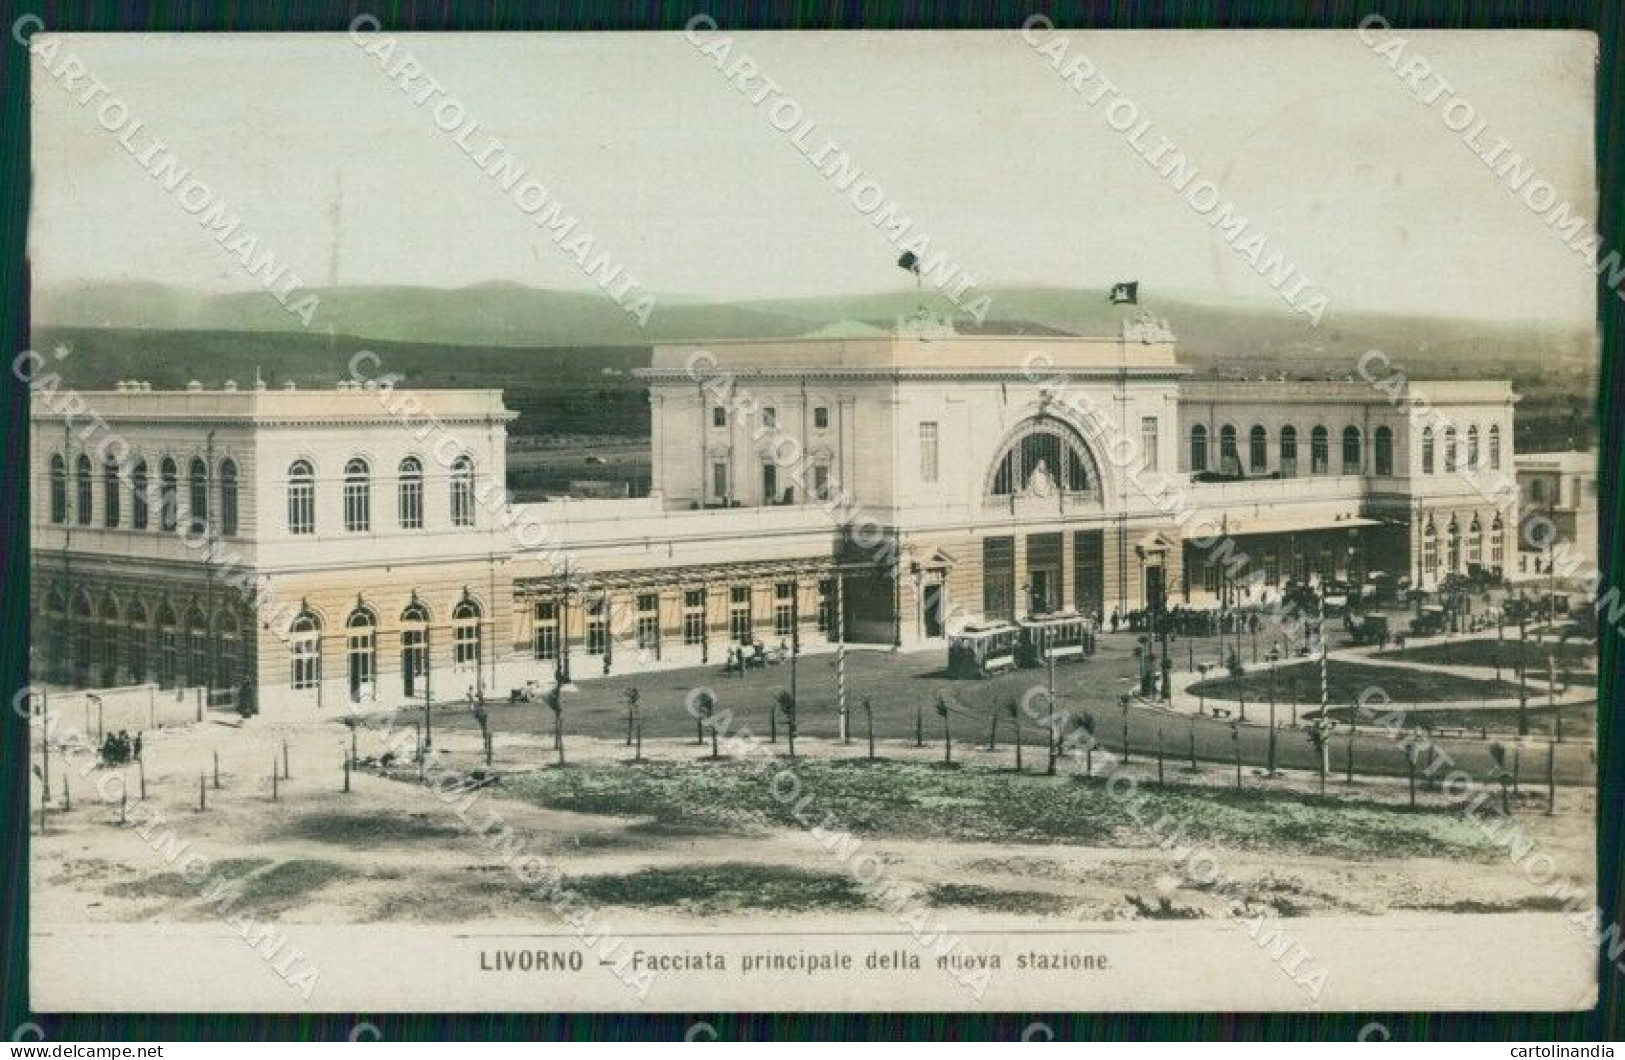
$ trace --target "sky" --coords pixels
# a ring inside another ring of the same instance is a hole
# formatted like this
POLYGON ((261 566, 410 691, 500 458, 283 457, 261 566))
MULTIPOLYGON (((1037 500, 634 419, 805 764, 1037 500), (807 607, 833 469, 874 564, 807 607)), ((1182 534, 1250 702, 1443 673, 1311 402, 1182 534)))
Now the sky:
MULTIPOLYGON (((1354 33, 1071 33, 1071 54, 1085 54, 1237 209, 1337 307, 1591 326, 1596 276, 1354 33)), ((893 242, 680 33, 561 35, 403 35, 399 42, 488 135, 493 135, 645 290, 723 300, 881 292, 905 286, 893 242)), ((810 141, 834 140, 977 286, 1101 287, 1132 277, 1148 288, 1275 301, 1277 292, 1017 33, 740 33, 731 57, 748 54, 816 126, 810 141)), ((308 284, 461 286, 494 281, 585 291, 592 282, 358 45, 339 35, 67 36, 62 43, 145 124, 133 146, 158 138, 308 284)), ((36 56, 33 110, 34 210, 29 241, 35 284, 145 280, 215 291, 249 290, 254 282, 75 96, 50 79, 36 56)), ((1477 33, 1403 35, 1489 123, 1486 136, 1504 136, 1588 219, 1595 217, 1593 142, 1594 39, 1585 34, 1477 33)))

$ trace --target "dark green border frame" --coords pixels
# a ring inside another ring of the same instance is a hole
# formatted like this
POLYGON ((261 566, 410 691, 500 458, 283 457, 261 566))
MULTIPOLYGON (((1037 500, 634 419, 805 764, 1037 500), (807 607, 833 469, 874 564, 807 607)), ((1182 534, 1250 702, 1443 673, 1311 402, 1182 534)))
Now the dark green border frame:
MULTIPOLYGON (((1625 8, 1618 0, 1435 1, 1251 0, 1220 2, 1130 0, 1082 5, 981 0, 952 3, 741 3, 669 6, 646 2, 543 4, 461 2, 353 4, 270 0, 158 4, 131 2, 10 4, 0 48, 0 277, 0 330, 6 360, 28 346, 28 274, 25 256, 30 174, 26 53, 9 39, 11 21, 28 11, 60 31, 339 31, 362 11, 376 15, 388 30, 672 30, 702 10, 730 29, 1016 28, 1033 11, 1045 12, 1062 28, 1352 28, 1368 13, 1381 13, 1398 28, 1587 29, 1599 34, 1597 144, 1602 191, 1598 225, 1608 248, 1620 247, 1621 173, 1625 150, 1620 54, 1625 8)), ((5 899, 0 915, 0 1036, 33 1021, 50 1041, 139 1040, 345 1040, 359 1019, 372 1023, 385 1039, 681 1039, 695 1021, 706 1021, 722 1039, 1019 1039, 1035 1021, 1047 1024, 1057 1040, 1129 1039, 1361 1039, 1614 1040, 1625 1027, 1625 975, 1602 962, 1600 1004, 1592 1012, 1572 1014, 1412 1014, 1380 1012, 1328 1016, 1220 1014, 1158 1015, 1040 1013, 873 1015, 737 1015, 724 1012, 634 1016, 549 1014, 507 1015, 57 1015, 32 1013, 27 996, 28 763, 23 721, 7 709, 0 724, 0 773, 9 795, 0 806, 5 899)), ((3 372, 3 449, 19 456, 0 465, 0 685, 9 695, 26 681, 28 575, 26 393, 9 372, 3 372)), ((1598 286, 1604 342, 1599 391, 1601 563, 1611 585, 1625 583, 1616 529, 1625 501, 1618 462, 1625 423, 1618 366, 1625 299, 1598 286)), ((1599 741, 1599 905, 1613 919, 1621 918, 1621 831, 1625 810, 1625 756, 1604 713, 1599 741)), ((1619 689, 1618 637, 1609 637, 1603 648, 1602 679, 1610 699, 1619 689)))

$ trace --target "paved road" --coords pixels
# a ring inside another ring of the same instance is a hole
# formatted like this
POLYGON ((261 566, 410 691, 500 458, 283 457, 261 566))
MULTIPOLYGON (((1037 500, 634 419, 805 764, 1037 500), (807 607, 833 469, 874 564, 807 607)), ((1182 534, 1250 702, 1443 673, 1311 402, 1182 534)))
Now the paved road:
MULTIPOLYGON (((922 718, 926 743, 941 742, 942 725, 933 708, 939 692, 953 701, 952 728, 955 742, 986 743, 993 713, 1044 681, 1042 670, 1024 670, 981 681, 950 679, 944 673, 944 651, 901 654, 866 650, 847 653, 847 675, 853 740, 864 739, 865 723, 859 699, 868 694, 874 706, 874 729, 878 741, 913 741, 917 714, 922 718)), ((775 694, 789 685, 790 667, 786 664, 729 677, 718 666, 587 679, 564 697, 566 732, 612 738, 626 734, 625 689, 639 688, 646 738, 671 738, 694 734, 696 725, 684 708, 685 696, 698 685, 713 688, 723 709, 732 711, 734 732, 742 725, 765 736, 775 694)), ((1193 739, 1198 760, 1232 763, 1238 748, 1245 767, 1263 768, 1268 760, 1267 703, 1249 704, 1248 724, 1179 715, 1134 702, 1126 715, 1131 756, 1152 755, 1159 731, 1170 763, 1187 758, 1193 739)), ((1098 742, 1115 753, 1124 747, 1124 717, 1118 697, 1130 689, 1137 666, 1132 635, 1105 635, 1096 657, 1056 668, 1060 706, 1075 716, 1093 715, 1098 742)), ((813 741, 839 738, 833 654, 804 655, 796 666, 800 739, 813 741)), ((1355 772, 1404 777, 1408 769, 1403 747, 1380 732, 1362 732, 1354 740, 1355 772)), ((544 704, 490 703, 491 722, 497 731, 552 732, 553 716, 544 704)), ((1485 740, 1441 738, 1436 744, 1440 754, 1477 779, 1489 779, 1495 767, 1485 740)), ((1591 747, 1571 742, 1556 747, 1556 776, 1560 783, 1595 783, 1591 747)), ((1305 730, 1282 727, 1277 734, 1277 762, 1282 768, 1314 770, 1317 756, 1305 730)), ((1523 753, 1522 774, 1529 783, 1545 780, 1546 741, 1534 738, 1523 753)), ((435 708, 436 727, 469 728, 475 724, 461 703, 435 708)), ((1331 766, 1335 773, 1346 769, 1348 739, 1342 731, 1332 737, 1331 766)), ((1197 659, 1219 657, 1216 639, 1196 640, 1197 659)), ((1023 743, 1043 747, 1044 735, 1024 721, 1023 743)), ((999 717, 999 743, 1007 747, 1014 732, 1010 718, 999 717)), ((1183 641, 1172 652, 1182 667, 1189 655, 1183 641)), ((1285 727, 1292 716, 1283 705, 1277 719, 1285 727)))

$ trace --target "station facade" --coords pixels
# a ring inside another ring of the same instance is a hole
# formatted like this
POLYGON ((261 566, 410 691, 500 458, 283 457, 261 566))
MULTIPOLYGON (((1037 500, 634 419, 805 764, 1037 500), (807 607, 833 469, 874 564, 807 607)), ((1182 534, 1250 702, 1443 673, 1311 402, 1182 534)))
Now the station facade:
POLYGON ((1392 572, 1426 588, 1452 572, 1504 569, 1517 548, 1512 443, 1516 396, 1507 382, 1289 382, 1193 380, 1164 324, 1142 316, 1113 337, 959 334, 938 321, 904 321, 891 330, 851 324, 795 340, 656 347, 644 376, 652 403, 651 492, 643 498, 512 503, 505 492, 507 411, 497 390, 417 390, 362 377, 333 389, 203 388, 156 392, 136 381, 82 396, 106 429, 37 402, 31 418, 33 668, 38 679, 72 687, 202 687, 223 708, 246 700, 269 715, 299 716, 436 701, 645 668, 719 663, 735 645, 929 647, 970 621, 1063 611, 1091 613, 1268 601, 1291 581, 1392 572))

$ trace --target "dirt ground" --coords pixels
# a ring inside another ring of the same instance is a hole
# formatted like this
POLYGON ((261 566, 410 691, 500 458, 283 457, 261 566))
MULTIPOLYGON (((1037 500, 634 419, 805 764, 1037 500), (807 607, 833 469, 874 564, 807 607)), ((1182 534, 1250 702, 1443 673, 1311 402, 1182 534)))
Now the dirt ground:
MULTIPOLYGON (((123 812, 144 823, 161 811, 178 840, 210 861, 211 876, 236 881, 259 911, 287 923, 453 923, 552 915, 509 870, 510 862, 403 764, 394 777, 357 769, 343 791, 350 732, 333 722, 280 727, 212 722, 147 734, 144 809, 123 812), (271 783, 285 756, 291 777, 271 783)), ((477 792, 474 821, 496 815, 531 853, 557 866, 569 885, 601 909, 696 924, 744 911, 781 917, 827 916, 863 904, 851 870, 809 831, 775 812, 764 794, 772 772, 751 777, 740 762, 706 762, 710 746, 673 738, 645 741, 641 766, 621 741, 571 738, 561 772, 550 740, 531 734, 498 737, 494 762, 500 782, 477 792), (739 807, 682 803, 688 778, 726 782, 749 796, 739 807)), ((1325 803, 1313 798, 1319 778, 1301 773, 1270 779, 1248 770, 1236 795, 1234 770, 1210 765, 1192 773, 1170 757, 1159 789, 1154 761, 1138 755, 1127 770, 1166 799, 1157 805, 1201 831, 1207 807, 1222 808, 1232 830, 1202 844, 1242 902, 1283 915, 1545 911, 1557 905, 1474 825, 1446 811, 1443 794, 1423 791, 1421 810, 1408 811, 1405 781, 1331 778, 1325 803), (1392 829, 1403 829, 1408 843, 1382 854, 1392 829)), ((963 744, 927 795, 869 816, 863 788, 830 805, 861 808, 852 834, 894 879, 937 909, 1071 920, 1223 917, 1236 908, 1183 854, 1119 824, 1097 834, 1057 827, 998 829, 1023 799, 1039 807, 1055 784, 1071 799, 1112 799, 1099 779, 1082 789, 1081 763, 1062 761, 1058 777, 1044 777, 1043 753, 1028 747, 1023 776, 1013 774, 1010 748, 989 752, 963 744)), ((52 770, 52 807, 40 832, 41 777, 35 775, 32 911, 34 925, 207 920, 212 914, 197 885, 166 861, 162 845, 123 825, 110 772, 120 773, 135 803, 143 769, 90 769, 57 753, 52 770), (72 808, 61 810, 66 779, 72 808)), ((1592 887, 1594 791, 1561 787, 1556 815, 1545 814, 1545 791, 1525 789, 1513 807, 1516 819, 1574 887, 1592 887)), ((809 793, 834 779, 865 784, 864 745, 801 739, 809 793)), ((879 770, 941 770, 942 746, 883 741, 879 770)), ((482 767, 476 732, 437 732, 436 764, 464 771, 482 767)), ((367 730, 356 739, 359 757, 374 760, 384 749, 382 733, 367 730)))

